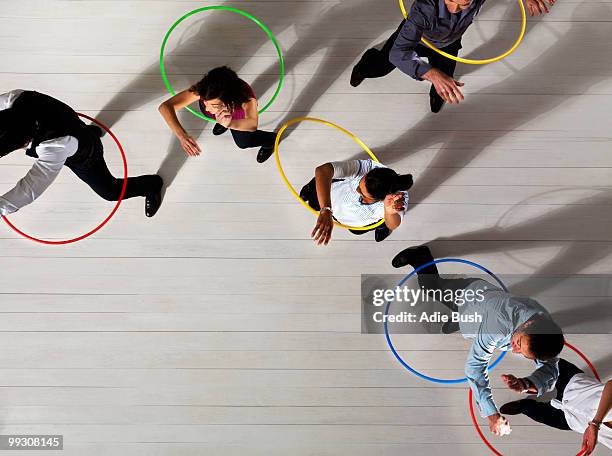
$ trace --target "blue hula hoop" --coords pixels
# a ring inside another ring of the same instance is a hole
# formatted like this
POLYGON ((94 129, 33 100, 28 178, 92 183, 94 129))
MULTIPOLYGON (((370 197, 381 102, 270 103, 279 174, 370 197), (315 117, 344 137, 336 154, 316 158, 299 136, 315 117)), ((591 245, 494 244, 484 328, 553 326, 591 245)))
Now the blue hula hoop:
MULTIPOLYGON (((399 355, 394 346, 389 335, 387 317, 384 320, 384 330, 387 343, 393 354, 403 367, 413 374, 423 379, 434 383, 447 384, 458 384, 468 382, 466 377, 455 379, 442 379, 425 375, 413 368, 399 355)), ((508 290, 504 283, 492 272, 483 266, 474 262, 462 259, 454 258, 446 258, 432 261, 420 266, 402 279, 397 286, 399 287, 421 270, 429 266, 437 264, 450 262, 467 264, 477 268, 486 273, 496 280, 503 290, 507 292, 508 290)), ((505 350, 494 362, 489 365, 488 369, 491 370, 504 358, 507 353, 505 350)), ((385 318, 387 315, 392 302, 388 301, 385 308, 385 318)))

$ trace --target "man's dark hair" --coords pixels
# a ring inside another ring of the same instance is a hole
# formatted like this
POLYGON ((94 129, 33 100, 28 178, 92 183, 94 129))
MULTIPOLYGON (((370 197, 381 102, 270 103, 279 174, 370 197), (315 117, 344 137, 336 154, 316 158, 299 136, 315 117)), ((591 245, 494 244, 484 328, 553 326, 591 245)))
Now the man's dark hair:
POLYGON ((240 108, 242 104, 247 102, 253 98, 252 93, 247 83, 240 79, 236 73, 230 68, 226 66, 222 66, 211 70, 197 83, 190 88, 191 92, 197 94, 205 100, 219 99, 232 111, 240 108))
POLYGON ((556 357, 562 350, 565 342, 562 330, 551 318, 536 318, 526 327, 524 331, 529 337, 529 348, 536 358, 544 361, 556 357))
POLYGON ((392 169, 383 167, 379 167, 371 170, 365 177, 365 185, 367 190, 371 196, 378 200, 384 200, 387 195, 393 194, 402 191, 408 190, 413 184, 412 174, 400 175, 392 169))

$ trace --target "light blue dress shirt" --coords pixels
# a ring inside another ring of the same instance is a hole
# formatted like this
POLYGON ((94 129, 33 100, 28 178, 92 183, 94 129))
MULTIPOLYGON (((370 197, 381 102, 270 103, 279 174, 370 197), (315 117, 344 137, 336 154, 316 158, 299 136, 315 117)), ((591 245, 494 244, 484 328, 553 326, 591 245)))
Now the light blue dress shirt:
MULTIPOLYGON (((465 373, 472 391, 481 411, 481 415, 485 417, 498 413, 498 409, 493 399, 488 372, 488 365, 496 349, 503 351, 511 351, 511 338, 515 331, 537 314, 549 315, 545 308, 533 299, 515 296, 484 280, 475 280, 466 289, 474 290, 475 296, 478 289, 483 299, 474 299, 459 307, 460 315, 468 315, 476 313, 482 316, 482 322, 476 323, 466 323, 460 322, 460 330, 464 338, 473 340, 465 366, 465 373)), ((546 361, 535 360, 536 369, 528 378, 537 389, 539 396, 554 389, 559 374, 558 369, 558 359, 554 358, 546 361)))

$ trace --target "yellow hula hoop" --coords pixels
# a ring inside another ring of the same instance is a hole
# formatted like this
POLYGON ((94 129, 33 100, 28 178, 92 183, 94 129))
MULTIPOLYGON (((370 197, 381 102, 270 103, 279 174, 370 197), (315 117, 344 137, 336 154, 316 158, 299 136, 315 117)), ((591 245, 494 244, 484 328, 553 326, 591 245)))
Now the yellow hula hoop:
MULTIPOLYGON (((522 0, 517 0, 521 11, 522 19, 521 31, 518 38, 511 48, 504 53, 496 57, 488 59, 478 60, 468 59, 454 56, 439 49, 422 37, 421 41, 427 46, 438 53, 452 60, 466 64, 481 65, 495 62, 503 59, 515 51, 523 39, 525 32, 527 19, 524 5, 522 0)), ((404 0, 399 0, 400 8, 405 19, 409 18, 407 12, 404 6, 404 0)))
MULTIPOLYGON (((274 149, 275 158, 278 169, 282 179, 294 197, 305 207, 318 217, 319 212, 312 208, 303 200, 295 189, 291 184, 285 174, 280 161, 278 145, 283 132, 291 125, 304 121, 308 121, 320 123, 331 127, 345 134, 363 148, 374 161, 379 162, 379 161, 372 151, 357 137, 347 130, 335 124, 321 119, 309 117, 298 117, 290 120, 281 126, 278 132, 275 140, 274 149)), ((355 227, 346 225, 334 220, 334 224, 340 227, 353 230, 369 230, 377 227, 383 224, 386 220, 382 219, 376 223, 362 227, 355 227)))

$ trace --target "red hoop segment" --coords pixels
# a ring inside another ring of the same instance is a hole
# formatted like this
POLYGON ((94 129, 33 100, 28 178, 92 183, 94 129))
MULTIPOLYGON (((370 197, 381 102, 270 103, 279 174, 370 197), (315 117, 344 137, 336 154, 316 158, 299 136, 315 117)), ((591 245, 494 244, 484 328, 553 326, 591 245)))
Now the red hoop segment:
MULTIPOLYGON (((497 456, 503 456, 487 439, 481 429, 476 418, 474 411, 472 390, 469 388, 468 402, 469 400, 469 409, 472 422, 478 434, 481 439, 490 450, 497 456)), ((593 373, 594 377, 601 382, 600 377, 594 366, 582 352, 572 345, 566 342, 565 341, 565 346, 566 346, 576 353, 580 358, 584 360, 593 373)), ((583 456, 586 450, 582 449, 576 456, 583 456)))
POLYGON ((124 178, 122 188, 118 199, 114 207, 108 216, 98 225, 93 229, 86 233, 77 237, 70 239, 58 241, 51 241, 37 238, 26 233, 18 228, 5 216, 2 217, 6 223, 13 231, 26 238, 35 242, 47 245, 64 245, 80 241, 94 234, 107 224, 117 211, 124 197, 127 188, 128 170, 126 157, 122 146, 117 138, 109 128, 100 121, 85 114, 77 113, 77 115, 93 122, 106 131, 114 140, 119 150, 123 163, 123 168, 124 178))

